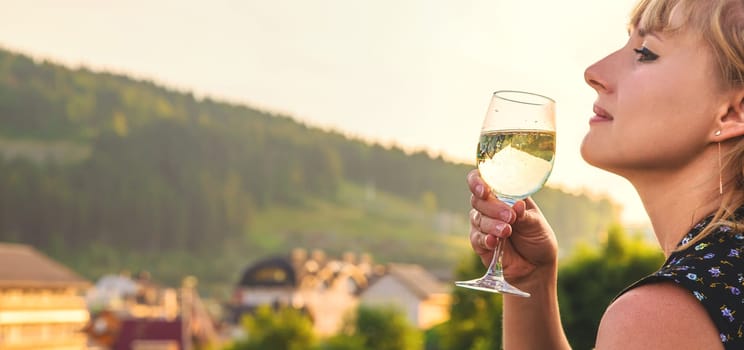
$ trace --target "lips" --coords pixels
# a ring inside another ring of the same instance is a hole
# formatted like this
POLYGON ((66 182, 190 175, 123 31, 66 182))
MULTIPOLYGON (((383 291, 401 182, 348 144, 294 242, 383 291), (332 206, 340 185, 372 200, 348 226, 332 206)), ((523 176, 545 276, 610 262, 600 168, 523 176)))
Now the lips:
POLYGON ((607 111, 600 107, 596 105, 593 106, 593 111, 595 115, 590 119, 590 123, 611 121, 614 119, 611 114, 610 115, 607 111))

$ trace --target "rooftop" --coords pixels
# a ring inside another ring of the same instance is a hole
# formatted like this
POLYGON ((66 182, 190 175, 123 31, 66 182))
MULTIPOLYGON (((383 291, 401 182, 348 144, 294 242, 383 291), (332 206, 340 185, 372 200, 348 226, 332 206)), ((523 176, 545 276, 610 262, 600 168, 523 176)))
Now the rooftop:
POLYGON ((30 246, 22 244, 0 243, 0 287, 87 287, 91 283, 73 271, 65 266, 53 260, 39 251, 30 246))
POLYGON ((406 286, 417 295, 422 298, 427 298, 434 294, 446 294, 450 292, 450 287, 438 280, 435 276, 419 265, 409 264, 392 263, 387 265, 387 273, 393 276, 406 286))

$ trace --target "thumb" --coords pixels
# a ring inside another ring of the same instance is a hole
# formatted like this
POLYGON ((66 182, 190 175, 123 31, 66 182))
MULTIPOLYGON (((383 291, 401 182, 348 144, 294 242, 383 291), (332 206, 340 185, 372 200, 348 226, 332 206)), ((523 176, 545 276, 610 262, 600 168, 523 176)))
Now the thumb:
POLYGON ((512 207, 512 208, 516 213, 517 220, 519 220, 524 217, 526 210, 526 203, 523 199, 522 201, 517 201, 512 207))
POLYGON ((517 218, 514 224, 527 229, 539 227, 542 225, 542 214, 540 210, 535 203, 531 198, 524 199, 526 200, 519 201, 514 204, 513 208, 517 215, 517 218))

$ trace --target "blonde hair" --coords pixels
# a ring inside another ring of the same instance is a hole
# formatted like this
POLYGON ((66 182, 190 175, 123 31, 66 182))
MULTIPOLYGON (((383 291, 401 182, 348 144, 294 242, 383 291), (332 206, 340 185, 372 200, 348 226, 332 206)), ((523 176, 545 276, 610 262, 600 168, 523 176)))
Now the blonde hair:
MULTIPOLYGON (((632 11, 630 25, 635 28, 640 28, 647 32, 673 33, 688 30, 698 33, 709 46, 718 66, 718 78, 724 90, 744 87, 744 0, 641 0, 632 11), (683 22, 671 23, 673 13, 676 16, 680 15, 683 22)), ((720 206, 712 220, 702 232, 680 249, 691 246, 722 226, 730 227, 732 232, 744 232, 744 222, 737 221, 734 215, 736 209, 744 205, 744 138, 740 138, 729 153, 721 155, 723 161, 720 171, 724 174, 731 174, 732 178, 726 182, 727 187, 720 206)))

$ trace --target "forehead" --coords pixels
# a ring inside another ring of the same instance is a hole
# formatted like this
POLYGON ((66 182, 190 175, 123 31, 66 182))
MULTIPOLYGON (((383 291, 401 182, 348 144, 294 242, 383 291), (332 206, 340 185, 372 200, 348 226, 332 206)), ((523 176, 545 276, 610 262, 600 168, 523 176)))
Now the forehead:
POLYGON ((702 21, 702 17, 700 13, 694 13, 702 9, 690 7, 688 3, 683 0, 660 0, 654 1, 647 1, 649 6, 635 10, 640 12, 634 13, 633 20, 629 26, 629 34, 637 33, 639 36, 644 37, 651 35, 658 38, 673 39, 677 39, 694 45, 705 50, 710 48, 705 39, 705 34, 701 29, 702 21))
POLYGON ((701 2, 698 0, 697 6, 694 4, 684 0, 646 0, 640 2, 633 12, 631 18, 630 27, 640 29, 644 32, 657 32, 672 33, 698 27, 701 22, 703 8, 697 8, 701 2))

